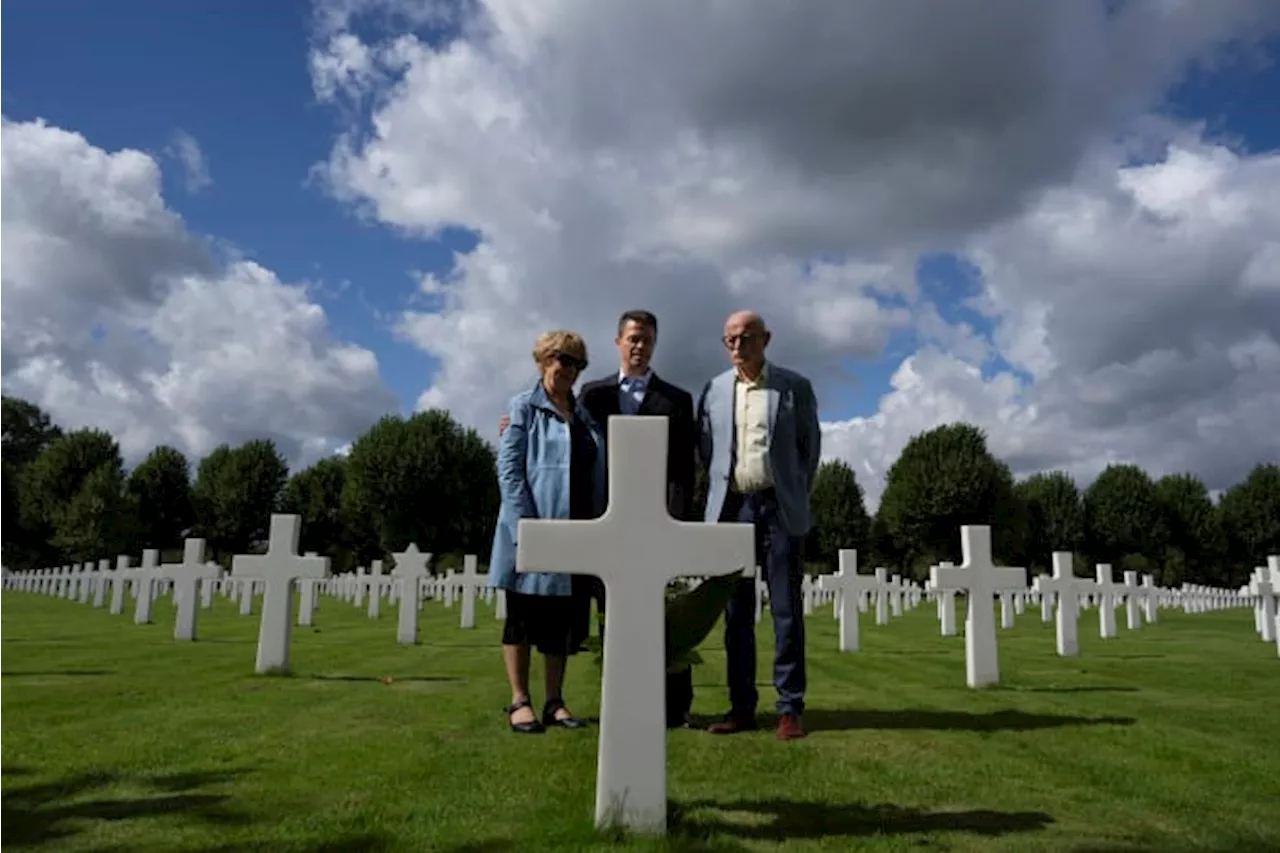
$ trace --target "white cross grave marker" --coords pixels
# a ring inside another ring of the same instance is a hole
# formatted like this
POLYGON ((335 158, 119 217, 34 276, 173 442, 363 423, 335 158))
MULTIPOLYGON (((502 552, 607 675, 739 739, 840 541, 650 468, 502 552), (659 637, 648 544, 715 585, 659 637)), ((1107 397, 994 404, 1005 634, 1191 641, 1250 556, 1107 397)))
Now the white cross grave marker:
POLYGON ((1159 605, 1159 601, 1153 575, 1145 573, 1142 577, 1142 587, 1144 595, 1144 618, 1148 624, 1154 624, 1157 620, 1157 609, 1159 605))
POLYGON ((666 827, 666 776, 664 591, 668 581, 680 576, 734 573, 755 568, 754 537, 752 526, 734 523, 709 524, 676 520, 669 515, 666 502, 667 419, 660 417, 614 416, 608 422, 608 470, 610 503, 603 516, 595 520, 520 520, 516 570, 598 575, 603 581, 609 606, 604 643, 595 821, 598 826, 619 823, 633 830, 664 832, 666 827))
POLYGON ((1116 638, 1117 634, 1115 614, 1116 604, 1116 590, 1121 587, 1114 582, 1111 564, 1096 564, 1096 582, 1098 590, 1098 602, 1100 637, 1104 639, 1116 638))
POLYGON ((112 615, 120 615, 123 610, 126 588, 130 579, 134 576, 135 570, 131 569, 131 558, 127 555, 118 555, 116 562, 116 569, 112 576, 112 590, 109 611, 112 615))
POLYGON ((860 646, 859 625, 859 599, 861 595, 876 587, 877 581, 873 576, 857 574, 857 550, 841 549, 839 553, 839 569, 837 575, 825 575, 819 578, 818 584, 822 591, 836 591, 839 623, 839 650, 843 652, 857 652, 860 646))
POLYGON ((1125 604, 1128 630, 1138 630, 1141 626, 1140 598, 1141 592, 1138 582, 1138 573, 1134 571, 1123 571, 1123 586, 1125 590, 1125 604))
POLYGON ((294 581, 303 578, 320 579, 329 576, 329 558, 314 556, 298 556, 297 549, 300 532, 300 515, 271 514, 268 551, 262 555, 237 555, 233 557, 232 575, 248 579, 264 579, 266 587, 261 617, 255 673, 288 672, 294 598, 293 593, 294 581))
POLYGON ((1072 564, 1073 556, 1071 552, 1058 551, 1052 553, 1053 576, 1040 575, 1034 580, 1035 589, 1043 595, 1053 594, 1057 599, 1056 616, 1056 636, 1057 652, 1059 656, 1077 656, 1079 651, 1077 624, 1079 613, 1080 596, 1094 586, 1092 581, 1074 576, 1072 564))
POLYGON ((181 641, 194 641, 197 635, 197 618, 200 606, 197 594, 201 580, 208 584, 219 576, 222 568, 215 563, 207 563, 205 559, 206 541, 201 538, 186 538, 184 546, 183 562, 178 564, 166 564, 159 567, 158 575, 174 582, 174 595, 177 605, 174 639, 181 641))
POLYGON ((110 561, 107 559, 101 559, 98 563, 98 568, 93 598, 93 606, 98 609, 104 605, 108 584, 112 578, 112 574, 110 570, 110 561))
POLYGON ((480 577, 477 573, 478 555, 468 554, 464 556, 464 569, 458 580, 462 587, 461 592, 462 597, 460 627, 464 629, 475 628, 476 595, 478 588, 485 583, 485 579, 480 577))
POLYGON ((940 566, 931 569, 931 578, 936 589, 965 590, 968 604, 965 631, 966 661, 966 679, 969 687, 976 688, 1000 682, 992 595, 1000 591, 1025 589, 1027 585, 1025 568, 996 567, 991 560, 991 529, 984 525, 961 525, 963 561, 960 566, 944 568, 940 566))
POLYGON ((421 580, 429 575, 428 566, 433 554, 420 552, 416 543, 410 543, 404 552, 393 554, 395 565, 391 574, 400 580, 402 587, 399 594, 399 607, 397 633, 397 642, 401 644, 416 644, 418 632, 418 618, 421 596, 421 580))
POLYGON ((383 593, 384 573, 382 560, 373 560, 370 567, 370 572, 366 579, 369 588, 368 597, 368 607, 367 612, 368 618, 376 620, 380 618, 380 607, 383 593))
POLYGON ((154 598, 154 591, 159 555, 158 549, 146 549, 143 553, 142 562, 137 572, 136 578, 138 583, 135 603, 134 624, 149 624, 151 620, 151 611, 154 598))

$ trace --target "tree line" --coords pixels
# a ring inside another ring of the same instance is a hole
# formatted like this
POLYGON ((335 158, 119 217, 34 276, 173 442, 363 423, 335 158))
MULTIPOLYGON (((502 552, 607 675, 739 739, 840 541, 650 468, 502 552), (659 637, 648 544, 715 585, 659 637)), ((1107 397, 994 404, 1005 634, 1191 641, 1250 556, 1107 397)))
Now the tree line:
MULTIPOLYGON (((339 572, 403 549, 411 540, 437 555, 436 567, 456 565, 465 552, 488 556, 499 501, 494 447, 443 411, 384 417, 354 442, 348 455, 327 457, 293 474, 272 441, 261 439, 217 447, 194 467, 175 447, 160 446, 129 472, 112 435, 96 428, 64 431, 32 402, 3 397, 3 561, 11 569, 43 568, 154 548, 177 551, 186 536, 201 536, 221 561, 262 547, 271 512, 294 512, 303 518, 301 550, 328 555, 339 572)), ((810 571, 833 571, 841 548, 857 548, 861 566, 881 565, 918 581, 940 560, 959 562, 959 525, 991 524, 997 560, 1036 571, 1047 569, 1053 550, 1073 551, 1081 575, 1097 562, 1153 574, 1166 587, 1188 582, 1236 587, 1270 554, 1280 553, 1280 465, 1260 464, 1216 503, 1199 477, 1177 473, 1154 480, 1137 465, 1111 465, 1083 492, 1065 471, 1044 472, 1016 481, 1009 466, 990 454, 983 431, 967 423, 947 424, 912 437, 889 471, 880 507, 870 516, 854 471, 842 461, 825 461, 817 474, 812 497, 815 525, 804 547, 810 571)), ((705 484, 699 483, 697 503, 705 498, 705 484)))

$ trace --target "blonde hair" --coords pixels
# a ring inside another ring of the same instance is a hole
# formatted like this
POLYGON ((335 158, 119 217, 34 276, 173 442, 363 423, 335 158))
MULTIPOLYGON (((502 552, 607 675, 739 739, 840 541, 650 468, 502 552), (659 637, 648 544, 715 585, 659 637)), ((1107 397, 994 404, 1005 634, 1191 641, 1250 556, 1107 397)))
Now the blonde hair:
POLYGON ((584 339, 575 332, 564 330, 554 330, 543 333, 537 340, 534 346, 532 354, 535 363, 540 366, 544 364, 549 357, 556 353, 563 353, 587 361, 587 351, 584 339))

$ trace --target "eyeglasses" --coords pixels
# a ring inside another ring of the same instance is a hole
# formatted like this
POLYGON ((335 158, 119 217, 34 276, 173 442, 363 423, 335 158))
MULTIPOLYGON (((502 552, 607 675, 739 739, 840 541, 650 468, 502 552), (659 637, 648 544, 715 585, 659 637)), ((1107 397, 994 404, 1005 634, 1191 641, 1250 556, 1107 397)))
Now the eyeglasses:
POLYGON ((754 333, 749 332, 736 335, 727 335, 722 338, 723 343, 726 348, 731 350, 737 347, 744 347, 762 339, 763 335, 759 333, 754 333))
POLYGON ((567 369, 571 369, 580 372, 586 369, 588 365, 588 361, 577 357, 567 353, 557 352, 552 355, 559 365, 567 369))

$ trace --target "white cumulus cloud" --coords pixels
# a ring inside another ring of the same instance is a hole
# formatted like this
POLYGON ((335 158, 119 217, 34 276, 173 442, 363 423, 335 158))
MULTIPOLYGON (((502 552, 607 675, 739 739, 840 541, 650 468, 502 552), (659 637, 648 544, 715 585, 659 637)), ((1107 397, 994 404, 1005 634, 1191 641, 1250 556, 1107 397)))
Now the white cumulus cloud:
POLYGON ((379 378, 376 357, 368 350, 333 339, 322 307, 311 302, 302 286, 283 283, 269 270, 251 261, 215 259, 204 239, 191 234, 161 196, 159 166, 153 158, 137 150, 105 151, 78 134, 43 123, 3 121, 3 390, 39 403, 64 427, 96 426, 110 430, 120 441, 127 460, 134 463, 159 443, 171 443, 197 458, 219 443, 269 436, 293 463, 304 463, 343 445, 396 403, 379 378))
POLYGON ((883 355, 896 332, 914 340, 873 416, 826 424, 825 452, 853 462, 874 505, 886 469, 911 434, 958 418, 979 423, 1020 473, 1063 466, 1087 482, 1107 461, 1134 460, 1155 472, 1193 470, 1221 489, 1255 462, 1280 455, 1276 424, 1280 389, 1268 370, 1276 346, 1277 157, 1242 153, 1157 116, 1162 97, 1195 64, 1236 60, 1236 48, 1277 30, 1280 9, 1265 0, 1213 3, 964 1, 944 4, 799 2, 790 4, 496 0, 465 4, 448 37, 427 38, 394 1, 326 4, 311 61, 317 91, 346 103, 347 126, 319 171, 332 195, 396 231, 428 238, 453 225, 477 232, 480 243, 447 274, 423 279, 428 311, 407 305, 394 330, 438 360, 440 368, 419 399, 489 431, 507 395, 533 380, 528 351, 536 333, 553 326, 584 332, 600 373, 610 369, 612 322, 623 308, 650 307, 661 319, 657 369, 693 390, 725 364, 718 340, 723 315, 741 306, 761 309, 775 331, 772 356, 813 376, 824 400, 865 392, 856 365, 883 355), (987 338, 977 318, 949 320, 916 279, 922 256, 949 251, 974 264, 977 291, 965 303, 995 329, 987 338))

